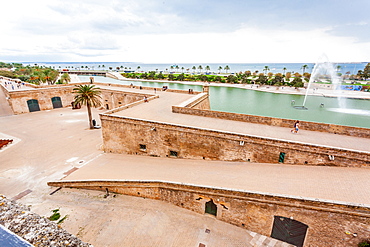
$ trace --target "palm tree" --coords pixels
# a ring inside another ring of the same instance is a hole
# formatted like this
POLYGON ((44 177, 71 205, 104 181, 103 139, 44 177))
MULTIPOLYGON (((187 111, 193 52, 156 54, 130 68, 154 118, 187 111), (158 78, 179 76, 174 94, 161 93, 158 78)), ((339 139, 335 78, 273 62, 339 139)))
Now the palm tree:
POLYGON ((62 83, 67 83, 71 81, 71 79, 68 73, 64 73, 62 74, 60 79, 62 83))
POLYGON ((227 64, 224 69, 225 69, 226 73, 227 73, 228 70, 230 70, 229 66, 227 64))
POLYGON ((306 64, 301 67, 301 68, 303 72, 302 74, 304 74, 306 69, 308 68, 308 64, 307 66, 306 64))
POLYGON ((264 71, 266 76, 267 72, 268 71, 270 70, 268 66, 264 66, 263 72, 264 71))
POLYGON ((208 73, 210 70, 210 66, 207 65, 205 68, 205 69, 208 73))
POLYGON ((95 88, 95 85, 78 85, 77 87, 73 89, 73 91, 76 95, 74 99, 74 103, 77 104, 79 103, 83 105, 86 105, 87 107, 89 122, 90 129, 94 129, 92 118, 91 107, 95 108, 100 106, 101 104, 101 98, 100 94, 101 94, 100 88, 95 88))
POLYGON ((196 70, 196 66, 193 66, 194 67, 192 67, 194 74, 196 70))
POLYGON ((220 66, 218 67, 219 73, 220 75, 222 68, 223 70, 222 66, 220 66))
POLYGON ((200 64, 198 67, 200 74, 203 68, 200 64))

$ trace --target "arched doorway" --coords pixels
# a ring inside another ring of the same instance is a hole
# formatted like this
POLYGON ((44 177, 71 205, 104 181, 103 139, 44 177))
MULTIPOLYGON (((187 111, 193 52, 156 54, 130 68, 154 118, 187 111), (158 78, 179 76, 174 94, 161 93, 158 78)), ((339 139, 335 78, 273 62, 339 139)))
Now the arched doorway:
POLYGON ((54 110, 56 108, 62 108, 63 106, 62 107, 62 102, 60 97, 55 97, 51 98, 51 99, 53 106, 54 110))
POLYGON ((293 219, 280 216, 274 216, 274 222, 271 237, 280 240, 294 245, 298 247, 302 247, 304 243, 305 238, 308 226, 305 224, 300 222, 293 219))
POLYGON ((212 215, 217 216, 217 205, 213 202, 212 198, 210 201, 206 202, 205 207, 205 213, 211 214, 212 215))
POLYGON ((32 100, 27 100, 27 104, 30 112, 39 111, 40 111, 40 107, 39 106, 38 100, 34 99, 30 99, 32 100))

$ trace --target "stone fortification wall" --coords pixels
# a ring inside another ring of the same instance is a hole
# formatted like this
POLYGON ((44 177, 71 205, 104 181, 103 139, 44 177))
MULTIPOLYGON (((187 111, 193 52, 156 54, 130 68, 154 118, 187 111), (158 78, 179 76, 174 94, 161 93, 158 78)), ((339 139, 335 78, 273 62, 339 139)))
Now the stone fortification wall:
MULTIPOLYGON (((259 124, 292 128, 296 120, 270 117, 252 115, 233 113, 217 111, 180 106, 172 106, 172 111, 175 113, 187 114, 192 115, 207 117, 230 120, 237 121, 247 122, 259 124)), ((370 128, 353 127, 331 124, 311 122, 304 121, 300 121, 300 128, 307 130, 324 132, 336 134, 346 135, 366 138, 370 138, 370 128)))
POLYGON ((366 167, 370 166, 370 153, 313 145, 296 142, 283 141, 276 139, 251 136, 242 134, 218 131, 151 121, 141 120, 119 116, 105 114, 101 114, 102 132, 105 152, 133 154, 165 157, 233 161, 246 161, 264 163, 278 163, 281 155, 284 152, 284 158, 283 163, 287 164, 306 165, 326 165, 335 166, 366 167))
MULTIPOLYGON (((77 85, 81 85, 79 84, 70 84, 58 86, 52 85, 38 87, 34 89, 14 91, 9 92, 2 85, 1 88, 5 93, 8 98, 8 101, 14 113, 15 114, 28 113, 29 111, 27 101, 33 99, 37 100, 41 111, 45 110, 49 110, 53 109, 51 98, 56 97, 60 97, 63 107, 67 107, 71 106, 71 102, 74 101, 75 94, 73 94, 73 89, 77 85)), ((108 110, 129 104, 138 101, 143 100, 145 96, 149 98, 153 95, 150 94, 129 92, 105 89, 101 88, 102 106, 103 107, 108 110)))
POLYGON ((62 247, 66 246, 77 247, 92 247, 92 245, 83 242, 75 236, 69 233, 56 224, 47 219, 29 211, 29 208, 23 206, 11 201, 3 196, 0 196, 0 223, 8 229, 20 237, 37 247, 62 247))
POLYGON ((51 99, 51 98, 56 97, 60 97, 62 102, 63 107, 70 106, 75 96, 72 93, 72 87, 49 87, 47 88, 41 88, 26 90, 9 92, 10 99, 8 100, 12 109, 15 114, 28 113, 29 111, 27 103, 28 100, 35 99, 38 101, 39 107, 41 111, 53 109, 53 105, 51 99))
POLYGON ((241 191, 235 191, 231 190, 165 182, 139 181, 64 181, 47 183, 51 186, 91 189, 114 192, 129 195, 166 201, 175 205, 201 214, 205 214, 205 204, 212 200, 217 207, 216 217, 221 220, 267 236, 271 235, 275 215, 293 219, 308 225, 304 246, 319 247, 334 246, 341 247, 356 246, 360 239, 367 238, 370 233, 370 206, 352 205, 329 201, 323 201, 301 198, 297 198, 278 195, 241 191))

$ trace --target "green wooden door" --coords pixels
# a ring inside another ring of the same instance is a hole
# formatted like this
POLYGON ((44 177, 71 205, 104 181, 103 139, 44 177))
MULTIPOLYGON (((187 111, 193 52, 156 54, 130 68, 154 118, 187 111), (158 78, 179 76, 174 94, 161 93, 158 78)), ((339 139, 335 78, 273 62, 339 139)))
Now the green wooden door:
POLYGON ((298 247, 302 247, 304 244, 304 242, 308 226, 305 224, 290 218, 279 216, 274 216, 274 222, 271 237, 280 240, 294 245, 298 247))
POLYGON ((55 97, 51 98, 54 110, 56 108, 62 108, 63 106, 62 107, 62 102, 60 97, 55 97))
POLYGON ((206 202, 205 207, 205 213, 211 214, 215 216, 217 216, 217 206, 218 205, 214 204, 213 200, 209 200, 211 201, 206 202))
POLYGON ((30 112, 39 111, 40 111, 40 108, 37 100, 35 99, 30 99, 32 100, 28 100, 27 103, 28 107, 30 112))

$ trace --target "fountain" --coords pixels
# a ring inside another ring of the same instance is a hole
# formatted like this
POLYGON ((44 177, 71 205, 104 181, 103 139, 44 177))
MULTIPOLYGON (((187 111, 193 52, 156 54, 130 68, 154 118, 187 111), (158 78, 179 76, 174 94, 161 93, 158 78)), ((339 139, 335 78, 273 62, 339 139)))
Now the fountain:
MULTIPOLYGON (((294 108, 298 109, 309 110, 305 107, 306 101, 310 91, 312 83, 318 82, 325 83, 332 83, 331 89, 332 87, 333 92, 336 92, 334 96, 337 97, 339 104, 340 108, 345 108, 345 104, 340 94, 341 84, 341 78, 337 74, 337 72, 334 67, 332 63, 328 62, 328 59, 326 55, 322 55, 319 59, 319 61, 315 64, 311 74, 310 80, 309 80, 306 91, 302 106, 294 106, 294 108)), ((315 94, 316 88, 312 88, 312 94, 315 94)), ((323 104, 320 104, 320 107, 323 107, 323 104)))

